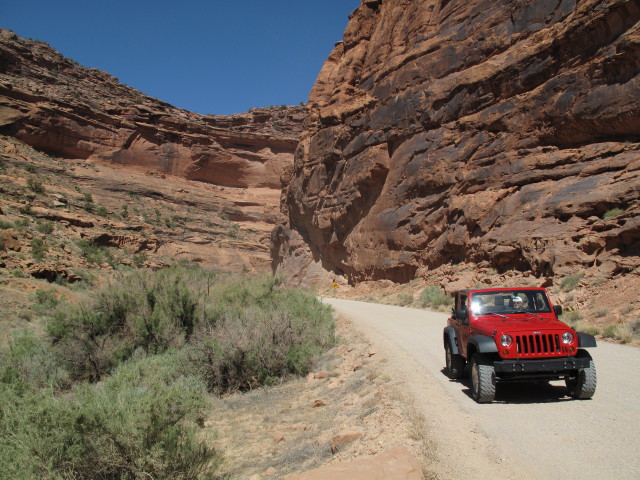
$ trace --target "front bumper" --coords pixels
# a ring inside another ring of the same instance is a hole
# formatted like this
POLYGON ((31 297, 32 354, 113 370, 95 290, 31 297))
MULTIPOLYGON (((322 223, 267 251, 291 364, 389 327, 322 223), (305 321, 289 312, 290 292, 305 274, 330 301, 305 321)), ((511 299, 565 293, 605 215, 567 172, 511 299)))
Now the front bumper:
POLYGON ((569 373, 582 368, 588 368, 590 364, 590 358, 566 357, 558 358, 532 359, 506 360, 494 361, 494 367, 496 375, 529 375, 548 374, 553 375, 569 373))

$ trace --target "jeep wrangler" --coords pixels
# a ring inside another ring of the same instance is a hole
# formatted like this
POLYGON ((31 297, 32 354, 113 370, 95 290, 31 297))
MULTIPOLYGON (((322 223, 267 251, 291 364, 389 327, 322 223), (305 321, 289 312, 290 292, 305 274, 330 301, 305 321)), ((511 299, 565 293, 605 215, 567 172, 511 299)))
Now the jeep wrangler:
POLYGON ((562 307, 552 305, 545 288, 501 288, 471 289, 454 292, 455 304, 443 333, 447 375, 453 379, 460 379, 464 374, 466 363, 470 365, 472 396, 480 404, 494 401, 497 382, 565 380, 568 393, 572 398, 587 399, 593 397, 596 387, 596 370, 591 355, 583 348, 596 347, 594 336, 576 331, 557 319, 562 313, 562 307))

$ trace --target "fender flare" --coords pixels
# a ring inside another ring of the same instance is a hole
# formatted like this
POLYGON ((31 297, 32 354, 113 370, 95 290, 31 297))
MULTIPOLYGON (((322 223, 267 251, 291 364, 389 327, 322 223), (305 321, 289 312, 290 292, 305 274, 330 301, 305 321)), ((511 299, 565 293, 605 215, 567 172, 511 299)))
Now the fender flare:
POLYGON ((469 337, 469 345, 475 345, 477 353, 498 353, 498 349, 496 343, 493 338, 486 335, 481 334, 477 334, 469 337))
POLYGON ((581 348, 597 347, 596 341, 594 336, 592 335, 581 332, 576 332, 578 340, 578 347, 581 348))
POLYGON ((457 344, 455 340, 456 336, 455 330, 452 326, 448 326, 444 328, 443 335, 444 343, 448 342, 451 349, 451 353, 458 355, 459 353, 457 344))

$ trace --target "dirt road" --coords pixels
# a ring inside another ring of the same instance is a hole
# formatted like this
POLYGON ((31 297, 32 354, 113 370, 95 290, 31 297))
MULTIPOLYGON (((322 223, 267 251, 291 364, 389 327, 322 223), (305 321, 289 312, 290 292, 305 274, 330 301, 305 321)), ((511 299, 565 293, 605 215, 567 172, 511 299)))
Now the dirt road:
POLYGON ((333 305, 337 312, 352 322, 389 359, 389 365, 396 375, 406 380, 406 386, 415 402, 415 408, 427 418, 428 435, 433 440, 436 460, 430 472, 433 477, 442 479, 485 478, 640 479, 640 349, 603 343, 590 350, 597 368, 598 382, 596 394, 592 400, 573 400, 566 396, 564 383, 498 385, 496 400, 493 404, 477 404, 471 399, 469 380, 452 381, 443 373, 444 355, 441 338, 447 315, 414 309, 327 298, 325 302, 333 305))

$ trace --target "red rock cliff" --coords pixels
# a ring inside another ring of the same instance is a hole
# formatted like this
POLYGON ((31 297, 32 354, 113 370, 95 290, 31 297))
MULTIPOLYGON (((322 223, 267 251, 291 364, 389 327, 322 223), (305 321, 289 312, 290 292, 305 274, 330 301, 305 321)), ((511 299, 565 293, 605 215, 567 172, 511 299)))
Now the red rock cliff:
POLYGON ((294 170, 282 203, 289 220, 272 233, 274 268, 294 274, 302 281, 312 281, 316 274, 345 276, 351 282, 380 279, 407 281, 448 263, 471 262, 504 271, 514 269, 548 276, 595 264, 610 274, 628 272, 640 266, 640 3, 633 0, 529 0, 520 2, 488 0, 365 0, 352 15, 344 37, 324 64, 310 97, 311 110, 295 158, 294 170))
POLYGON ((0 29, 0 133, 12 136, 38 149, 60 157, 103 161, 141 170, 164 173, 226 186, 280 188, 280 178, 285 168, 291 165, 305 111, 302 107, 256 109, 249 113, 230 116, 204 116, 176 108, 119 83, 117 79, 100 70, 84 68, 64 57, 44 43, 20 38, 10 31, 0 29))

